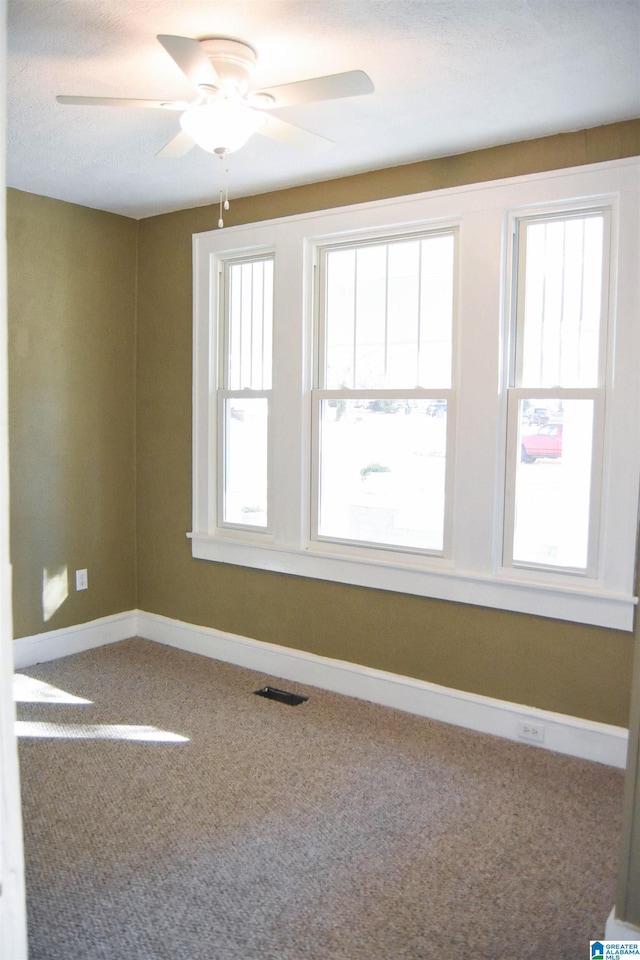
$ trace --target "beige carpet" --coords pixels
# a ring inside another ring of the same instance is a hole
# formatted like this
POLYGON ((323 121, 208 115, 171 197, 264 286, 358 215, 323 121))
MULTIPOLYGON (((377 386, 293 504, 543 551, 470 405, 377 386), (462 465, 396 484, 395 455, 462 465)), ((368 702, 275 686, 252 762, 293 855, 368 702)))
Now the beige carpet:
POLYGON ((241 669, 136 638, 21 671, 19 717, 26 725, 20 740, 31 960, 434 960, 445 957, 481 960, 584 960, 590 939, 602 936, 605 919, 613 904, 623 779, 621 771, 449 726, 241 669), (252 694, 266 683, 309 695, 309 701, 293 708, 252 694))

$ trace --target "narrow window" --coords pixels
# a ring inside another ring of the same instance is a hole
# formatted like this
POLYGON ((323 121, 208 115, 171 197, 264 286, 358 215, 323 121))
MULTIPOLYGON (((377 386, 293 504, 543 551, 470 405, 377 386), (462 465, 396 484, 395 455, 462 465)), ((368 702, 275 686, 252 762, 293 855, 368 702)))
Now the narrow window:
POLYGON ((221 326, 219 413, 221 443, 219 447, 218 517, 220 525, 267 529, 269 525, 268 495, 269 483, 269 411, 272 368, 273 279, 274 262, 272 256, 255 259, 225 262, 222 266, 222 287, 224 310, 224 322, 221 326))
POLYGON ((506 561, 508 565, 542 567, 595 576, 597 555, 601 468, 604 440, 604 421, 608 252, 608 218, 603 210, 554 217, 529 218, 518 221, 516 240, 515 334, 508 415, 510 459, 508 469, 506 561))
POLYGON ((444 554, 448 536, 447 494, 450 466, 449 450, 452 397, 452 368, 456 234, 449 231, 435 234, 321 248, 319 262, 320 287, 316 389, 314 393, 315 462, 314 535, 317 539, 444 554))

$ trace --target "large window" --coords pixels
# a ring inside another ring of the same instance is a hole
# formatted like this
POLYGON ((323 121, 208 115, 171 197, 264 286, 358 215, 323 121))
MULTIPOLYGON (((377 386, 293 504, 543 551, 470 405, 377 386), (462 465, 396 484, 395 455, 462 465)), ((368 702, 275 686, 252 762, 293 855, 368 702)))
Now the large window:
POLYGON ((401 238, 319 248, 316 385, 313 396, 314 452, 314 510, 312 534, 317 539, 356 542, 443 554, 450 517, 447 502, 447 422, 451 402, 455 259, 455 232, 446 231, 401 238))
POLYGON ((192 546, 194 557, 614 627, 632 629, 640 456, 639 378, 640 336, 638 160, 630 160, 529 178, 485 184, 208 232, 194 237, 194 498, 192 546))

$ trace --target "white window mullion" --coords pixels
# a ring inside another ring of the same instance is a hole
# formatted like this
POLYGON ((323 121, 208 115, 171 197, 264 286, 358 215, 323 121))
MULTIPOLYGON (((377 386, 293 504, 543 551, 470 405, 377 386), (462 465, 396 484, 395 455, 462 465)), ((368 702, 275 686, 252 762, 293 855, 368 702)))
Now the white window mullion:
POLYGON ((496 540, 502 524, 495 522, 503 487, 501 483, 504 453, 502 398, 498 389, 500 374, 500 343, 501 289, 495 278, 502 276, 502 250, 499 244, 487 244, 487 237, 502 233, 503 225, 502 211, 481 210, 465 215, 459 231, 459 249, 455 288, 458 303, 457 324, 454 332, 456 383, 455 427, 456 435, 452 512, 453 522, 451 554, 458 569, 471 572, 494 570, 496 565, 496 540))
POLYGON ((309 414, 307 408, 310 386, 310 319, 305 280, 309 267, 305 259, 305 247, 296 234, 280 238, 275 245, 273 348, 273 391, 271 411, 272 443, 271 449, 272 461, 271 505, 273 512, 274 543, 283 548, 302 549, 308 538, 309 482, 309 414))

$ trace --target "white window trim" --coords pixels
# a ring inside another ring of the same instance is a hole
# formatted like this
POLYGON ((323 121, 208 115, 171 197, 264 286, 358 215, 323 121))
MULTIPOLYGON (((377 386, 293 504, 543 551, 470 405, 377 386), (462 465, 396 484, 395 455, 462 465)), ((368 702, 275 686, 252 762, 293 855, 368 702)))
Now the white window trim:
POLYGON ((193 527, 192 554, 202 559, 569 620, 631 631, 635 606, 634 571, 640 467, 640 398, 637 372, 640 365, 640 284, 637 276, 640 163, 636 158, 526 177, 520 177, 212 231, 194 236, 193 527), (311 540, 311 409, 313 324, 313 248, 317 243, 360 238, 375 230, 390 235, 421 228, 434 229, 454 222, 460 225, 459 313, 462 332, 457 338, 459 381, 455 415, 458 427, 468 423, 467 443, 456 445, 452 559, 311 540), (612 223, 611 317, 618 321, 610 360, 614 386, 605 412, 610 458, 603 464, 600 563, 594 578, 502 566, 504 498, 506 398, 504 370, 507 342, 509 218, 539 208, 586 204, 615 203, 619 209, 612 223), (216 260, 249 255, 275 250, 274 377, 272 428, 272 533, 215 528, 216 422, 211 398, 218 364, 211 320, 216 307, 216 260))

